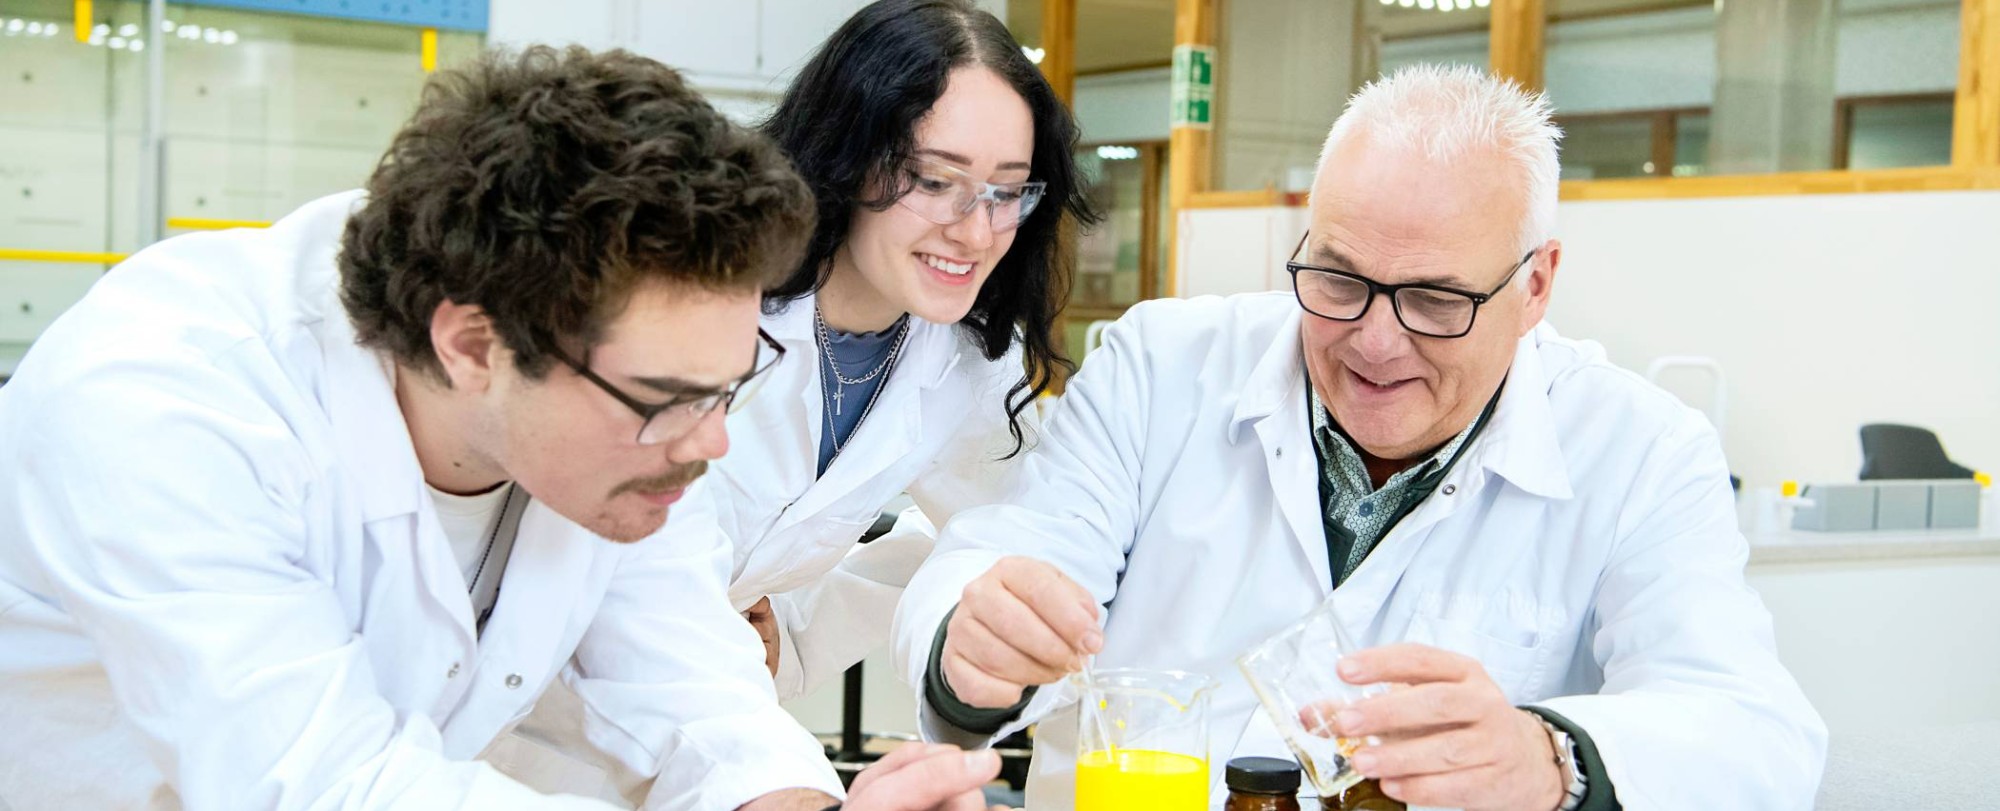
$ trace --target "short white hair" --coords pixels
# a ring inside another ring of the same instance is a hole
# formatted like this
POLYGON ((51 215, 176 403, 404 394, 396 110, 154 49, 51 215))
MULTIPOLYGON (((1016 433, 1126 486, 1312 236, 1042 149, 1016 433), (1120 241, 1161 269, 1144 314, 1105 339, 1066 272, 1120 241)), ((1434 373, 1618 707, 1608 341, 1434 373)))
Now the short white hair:
POLYGON ((1526 212, 1518 249, 1524 253, 1546 242, 1554 228, 1559 178, 1558 143, 1563 133, 1551 122, 1552 106, 1544 93, 1527 91, 1514 81, 1495 77, 1483 70, 1463 65, 1416 64, 1402 68, 1361 88, 1350 100, 1325 141, 1317 168, 1323 170, 1330 154, 1349 139, 1366 133, 1375 147, 1418 151, 1432 162, 1451 163, 1468 156, 1497 154, 1513 163, 1521 175, 1526 212))

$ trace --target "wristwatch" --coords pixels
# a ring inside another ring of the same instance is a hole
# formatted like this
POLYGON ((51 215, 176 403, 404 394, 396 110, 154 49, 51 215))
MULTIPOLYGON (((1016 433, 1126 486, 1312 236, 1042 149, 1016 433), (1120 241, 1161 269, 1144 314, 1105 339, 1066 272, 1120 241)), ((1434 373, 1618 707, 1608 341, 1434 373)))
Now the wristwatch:
POLYGON ((1575 743, 1568 734, 1538 713, 1531 713, 1548 733, 1555 756, 1555 761, 1562 773, 1566 778, 1565 796, 1555 811, 1574 811, 1582 805, 1587 789, 1585 778, 1579 765, 1575 743))

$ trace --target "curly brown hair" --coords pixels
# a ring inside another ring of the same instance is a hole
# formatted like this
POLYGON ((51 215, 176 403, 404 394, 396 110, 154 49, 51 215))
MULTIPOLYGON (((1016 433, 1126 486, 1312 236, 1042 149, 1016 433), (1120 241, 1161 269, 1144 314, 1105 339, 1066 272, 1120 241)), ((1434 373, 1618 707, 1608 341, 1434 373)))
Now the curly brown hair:
POLYGON ((525 376, 543 377, 553 362, 546 341, 579 339, 594 345, 640 283, 674 283, 708 291, 760 291, 777 283, 797 266, 816 222, 811 192, 768 138, 722 117, 668 66, 627 52, 536 46, 516 54, 494 50, 464 69, 439 73, 425 86, 418 110, 396 137, 367 184, 367 202, 347 223, 339 259, 343 301, 362 344, 390 352, 400 364, 443 378, 429 334, 431 316, 443 300, 482 307, 525 376))

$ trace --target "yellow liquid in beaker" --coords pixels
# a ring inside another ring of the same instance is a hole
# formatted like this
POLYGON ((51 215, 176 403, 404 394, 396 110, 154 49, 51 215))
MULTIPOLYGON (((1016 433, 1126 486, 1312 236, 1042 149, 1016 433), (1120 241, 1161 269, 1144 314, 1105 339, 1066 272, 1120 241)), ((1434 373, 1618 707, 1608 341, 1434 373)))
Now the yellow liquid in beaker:
POLYGON ((1207 811, 1209 795, 1208 763, 1205 759, 1183 754, 1151 750, 1118 749, 1114 752, 1098 751, 1087 753, 1078 762, 1076 786, 1076 811, 1207 811))

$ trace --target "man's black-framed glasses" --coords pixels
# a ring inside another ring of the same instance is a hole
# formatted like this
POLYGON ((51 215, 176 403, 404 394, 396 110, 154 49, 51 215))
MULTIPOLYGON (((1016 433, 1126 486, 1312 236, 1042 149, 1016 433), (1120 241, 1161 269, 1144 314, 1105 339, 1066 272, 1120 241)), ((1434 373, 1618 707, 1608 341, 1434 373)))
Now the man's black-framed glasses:
POLYGON ((684 394, 660 403, 647 403, 631 396, 590 370, 585 363, 573 358, 551 341, 544 342, 549 352, 580 375, 642 418, 636 441, 639 445, 658 445, 684 436, 702 420, 720 407, 733 414, 750 400, 785 354, 785 349, 771 336, 760 328, 757 354, 748 373, 720 389, 684 394))
POLYGON ((1297 261, 1308 240, 1304 235, 1286 265, 1299 303, 1308 313, 1331 320, 1349 322, 1361 319, 1378 296, 1388 296, 1400 325, 1415 334, 1446 339, 1462 337, 1471 331, 1479 307, 1504 290, 1539 249, 1531 250, 1515 263, 1500 283, 1487 293, 1476 293, 1428 283, 1383 284, 1348 271, 1318 266, 1297 261))

